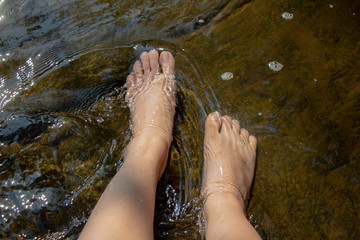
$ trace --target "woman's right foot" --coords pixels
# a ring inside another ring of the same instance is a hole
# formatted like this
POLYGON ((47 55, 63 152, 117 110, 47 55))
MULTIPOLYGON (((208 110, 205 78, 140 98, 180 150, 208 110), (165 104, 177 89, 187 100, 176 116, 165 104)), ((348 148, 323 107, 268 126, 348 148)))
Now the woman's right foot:
POLYGON ((206 121, 205 128, 204 151, 204 176, 202 189, 202 193, 205 203, 205 216, 207 211, 206 204, 207 200, 210 196, 214 200, 219 199, 226 195, 236 197, 245 212, 246 202, 248 198, 254 174, 257 141, 255 137, 250 135, 246 129, 241 129, 238 120, 233 120, 228 116, 221 116, 217 111, 209 115, 206 121))
POLYGON ((204 217, 206 225, 206 240, 228 239, 251 240, 261 240, 260 236, 246 218, 246 205, 254 174, 257 141, 254 136, 250 136, 246 129, 241 129, 238 120, 233 120, 228 116, 221 116, 217 111, 208 116, 205 126, 204 153, 204 176, 202 190, 202 196, 204 199, 204 217))

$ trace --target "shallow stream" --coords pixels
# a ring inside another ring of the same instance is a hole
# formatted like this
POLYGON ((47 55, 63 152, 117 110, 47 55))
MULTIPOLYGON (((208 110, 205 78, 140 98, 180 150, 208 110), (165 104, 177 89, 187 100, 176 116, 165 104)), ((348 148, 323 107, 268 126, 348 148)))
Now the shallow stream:
POLYGON ((360 2, 348 0, 295 1, 291 0, 125 1, 100 0, 0 0, 0 238, 8 239, 76 239, 101 193, 122 164, 124 151, 131 138, 129 112, 124 101, 123 84, 140 52, 154 48, 171 51, 176 59, 177 103, 174 137, 165 174, 159 182, 155 218, 155 239, 201 239, 199 219, 201 204, 199 197, 201 182, 203 129, 207 114, 216 110, 237 119, 258 139, 257 168, 248 211, 249 220, 264 239, 360 239, 360 54, 360 2))

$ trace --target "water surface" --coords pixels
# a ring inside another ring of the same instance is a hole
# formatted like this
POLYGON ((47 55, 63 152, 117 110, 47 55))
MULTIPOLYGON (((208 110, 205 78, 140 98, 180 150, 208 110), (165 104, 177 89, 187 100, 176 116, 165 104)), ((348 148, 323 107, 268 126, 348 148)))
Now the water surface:
POLYGON ((360 214, 359 153, 360 145, 359 28, 360 4, 352 1, 220 1, 157 1, 0 0, 0 142, 0 177, 1 185, 0 208, 0 237, 14 239, 73 239, 78 236, 97 200, 114 174, 122 165, 124 149, 130 140, 129 112, 124 101, 122 86, 133 64, 141 52, 153 48, 170 50, 175 56, 178 94, 173 143, 171 147, 168 166, 158 188, 154 229, 156 239, 201 239, 199 220, 201 205, 199 198, 201 180, 203 128, 206 115, 215 110, 236 118, 259 139, 256 174, 248 214, 249 220, 264 239, 358 239, 360 234, 358 223, 360 214), (279 71, 268 68, 274 60, 284 66, 279 71), (233 73, 233 78, 225 81, 220 77, 225 73, 233 73))

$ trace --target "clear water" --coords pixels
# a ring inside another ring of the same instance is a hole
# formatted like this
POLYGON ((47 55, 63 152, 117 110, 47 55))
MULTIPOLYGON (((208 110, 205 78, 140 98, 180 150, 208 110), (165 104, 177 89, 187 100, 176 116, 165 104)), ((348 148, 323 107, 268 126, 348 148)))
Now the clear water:
POLYGON ((77 237, 96 202, 109 181, 122 164, 124 148, 130 140, 129 112, 125 105, 122 86, 132 65, 141 52, 153 48, 169 50, 175 55, 178 105, 175 120, 174 139, 169 156, 169 163, 158 189, 155 220, 155 239, 201 239, 199 220, 202 205, 199 196, 201 179, 203 130, 206 115, 215 109, 236 118, 257 137, 259 142, 256 175, 248 211, 249 219, 264 239, 358 239, 360 235, 359 221, 360 197, 359 171, 360 127, 359 40, 360 4, 354 1, 292 1, 288 0, 266 1, 179 1, 45 0, 0 0, 0 214, 0 236, 5 239, 73 239, 77 237), (269 67, 269 62, 280 62, 283 67, 276 72, 269 67), (232 73, 232 78, 224 81, 221 74, 232 73), (285 12, 292 14, 292 18, 283 18, 285 12))

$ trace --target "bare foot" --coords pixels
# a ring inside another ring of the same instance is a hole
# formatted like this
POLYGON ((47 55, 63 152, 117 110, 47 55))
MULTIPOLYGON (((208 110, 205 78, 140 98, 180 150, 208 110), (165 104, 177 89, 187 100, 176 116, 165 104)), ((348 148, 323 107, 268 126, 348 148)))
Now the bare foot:
POLYGON ((146 164, 140 160, 144 159, 143 155, 152 156, 151 160, 157 160, 154 162, 147 162, 152 166, 156 166, 158 178, 159 180, 166 166, 168 152, 173 137, 172 132, 173 128, 176 103, 175 98, 175 83, 174 70, 175 62, 173 56, 167 51, 162 52, 160 56, 156 50, 152 50, 149 52, 143 52, 140 57, 140 61, 136 61, 133 67, 133 73, 128 76, 125 86, 128 90, 125 97, 130 109, 131 115, 133 138, 126 151, 129 156, 136 156, 146 149, 146 153, 142 153, 137 160, 137 164, 146 164))
POLYGON ((238 120, 233 120, 228 116, 221 116, 217 111, 209 115, 206 121, 205 128, 204 151, 204 176, 202 190, 202 195, 206 201, 209 196, 232 195, 236 197, 240 201, 244 211, 246 206, 246 201, 248 197, 254 174, 257 141, 255 137, 250 135, 246 129, 241 129, 238 120))
POLYGON ((127 77, 127 81, 125 85, 128 89, 126 96, 132 117, 132 121, 133 137, 136 138, 140 135, 149 134, 155 137, 160 137, 167 141, 169 145, 172 140, 172 133, 174 118, 176 104, 175 99, 175 83, 174 70, 175 62, 173 56, 167 51, 162 52, 160 56, 156 50, 152 50, 149 52, 143 52, 140 57, 141 61, 136 61, 133 67, 134 72, 127 77))
POLYGON ((162 52, 160 58, 157 50, 141 53, 141 61, 136 61, 133 68, 134 73, 129 75, 125 86, 128 90, 126 97, 131 111, 133 128, 133 138, 127 147, 123 165, 108 185, 95 207, 79 239, 153 239, 153 227, 156 189, 158 181, 164 170, 172 137, 175 108, 174 75, 174 57, 168 52, 162 52))

